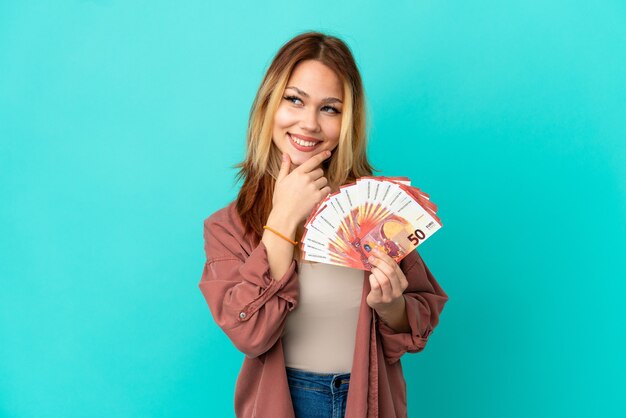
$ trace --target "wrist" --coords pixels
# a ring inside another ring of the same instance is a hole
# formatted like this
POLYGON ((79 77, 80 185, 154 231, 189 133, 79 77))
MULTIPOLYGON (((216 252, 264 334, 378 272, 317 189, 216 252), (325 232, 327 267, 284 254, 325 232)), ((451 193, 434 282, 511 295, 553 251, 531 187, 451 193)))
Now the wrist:
POLYGON ((376 313, 381 321, 396 332, 410 332, 410 327, 408 320, 406 310, 406 302, 403 295, 391 304, 377 309, 375 309, 376 313))
POLYGON ((270 213, 266 222, 266 225, 272 228, 277 230, 284 235, 292 239, 295 237, 298 225, 298 222, 294 221, 292 217, 279 211, 273 209, 270 213))
POLYGON ((393 317, 398 315, 398 313, 403 311, 405 307, 405 301, 403 296, 390 303, 383 306, 379 306, 375 309, 379 316, 387 318, 393 317))

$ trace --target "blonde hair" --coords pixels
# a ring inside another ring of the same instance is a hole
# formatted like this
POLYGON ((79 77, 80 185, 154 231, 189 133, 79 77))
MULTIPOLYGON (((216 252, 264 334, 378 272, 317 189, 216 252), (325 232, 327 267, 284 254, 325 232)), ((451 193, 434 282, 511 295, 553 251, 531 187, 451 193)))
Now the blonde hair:
POLYGON ((282 46, 274 58, 261 83, 251 108, 247 134, 247 146, 245 160, 233 167, 239 169, 236 180, 244 180, 237 198, 237 209, 247 234, 251 234, 258 242, 263 233, 263 227, 271 211, 274 187, 281 163, 281 153, 272 140, 274 117, 282 99, 289 77, 297 64, 305 60, 317 60, 335 72, 343 83, 343 106, 339 142, 332 155, 323 165, 329 184, 333 188, 355 181, 358 177, 369 176, 375 170, 368 160, 366 154, 367 136, 365 100, 361 77, 351 52, 347 45, 341 39, 317 32, 306 32, 295 37, 282 46))

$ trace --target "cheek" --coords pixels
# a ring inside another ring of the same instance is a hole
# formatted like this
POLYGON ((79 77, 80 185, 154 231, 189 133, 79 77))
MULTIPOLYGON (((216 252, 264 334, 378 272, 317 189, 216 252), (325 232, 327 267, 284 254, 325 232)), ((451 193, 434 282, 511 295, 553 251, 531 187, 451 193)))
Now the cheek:
POLYGON ((293 118, 289 110, 282 106, 280 106, 277 111, 274 117, 274 129, 283 129, 288 127, 293 124, 293 118))
POLYGON ((341 129, 341 122, 340 118, 337 118, 337 120, 333 120, 332 123, 329 123, 326 130, 327 134, 327 137, 333 141, 333 142, 338 143, 341 129))

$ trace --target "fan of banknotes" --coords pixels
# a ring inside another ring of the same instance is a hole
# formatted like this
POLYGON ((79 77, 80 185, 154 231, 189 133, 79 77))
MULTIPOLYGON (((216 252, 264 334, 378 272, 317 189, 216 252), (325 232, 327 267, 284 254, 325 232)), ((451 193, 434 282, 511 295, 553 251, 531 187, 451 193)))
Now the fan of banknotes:
POLYGON ((405 177, 364 177, 351 184, 341 186, 339 191, 328 196, 315 207, 306 221, 301 247, 304 260, 343 266, 370 271, 372 267, 367 260, 371 251, 377 249, 386 253, 398 262, 427 239, 442 226, 440 219, 436 216, 437 206, 430 201, 429 195, 410 185, 410 180, 405 177))

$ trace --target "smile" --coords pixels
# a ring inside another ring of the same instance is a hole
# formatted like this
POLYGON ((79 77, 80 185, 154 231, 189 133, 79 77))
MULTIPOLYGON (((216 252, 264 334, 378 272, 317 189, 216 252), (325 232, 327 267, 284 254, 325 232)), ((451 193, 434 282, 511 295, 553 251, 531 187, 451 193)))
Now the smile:
POLYGON ((324 141, 306 141, 295 137, 290 134, 288 134, 290 141, 295 148, 302 151, 309 151, 315 149, 317 145, 324 141))

